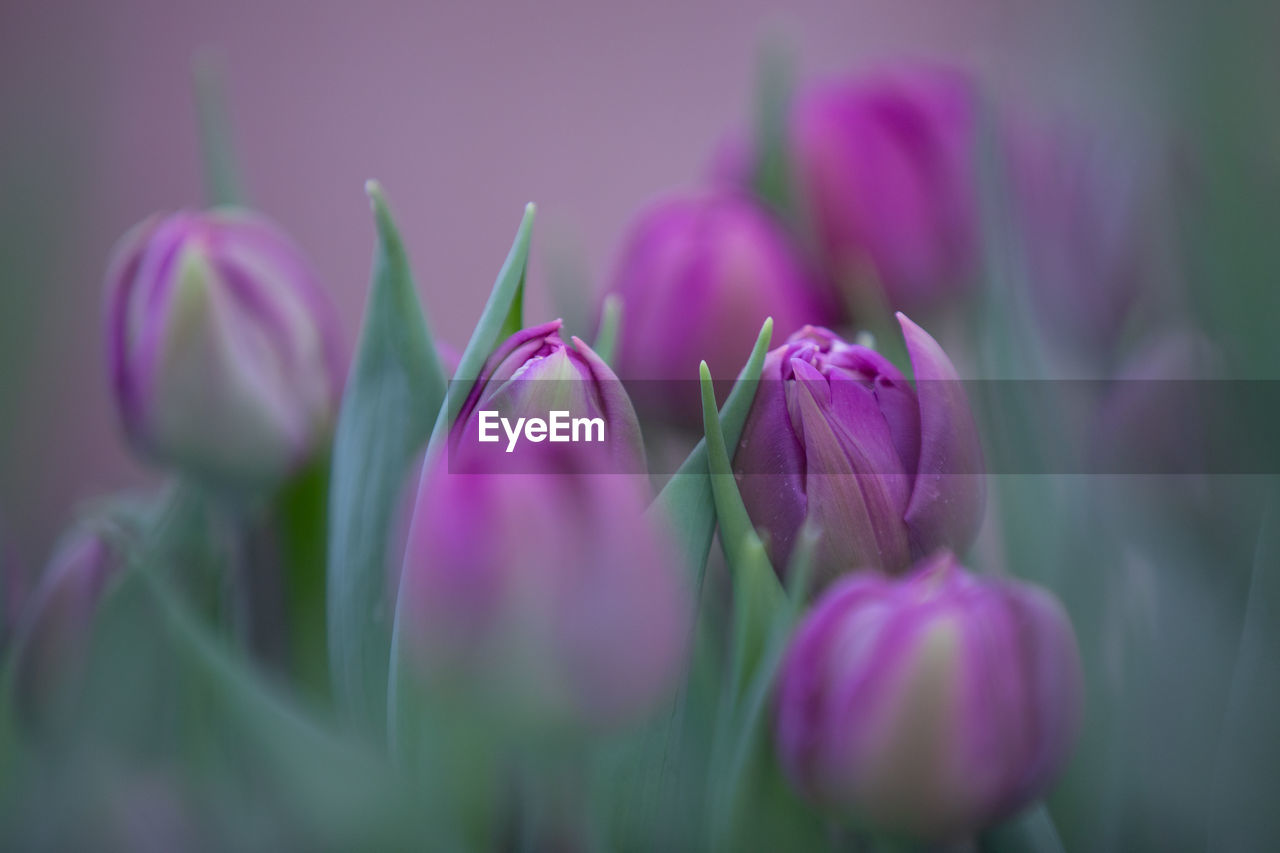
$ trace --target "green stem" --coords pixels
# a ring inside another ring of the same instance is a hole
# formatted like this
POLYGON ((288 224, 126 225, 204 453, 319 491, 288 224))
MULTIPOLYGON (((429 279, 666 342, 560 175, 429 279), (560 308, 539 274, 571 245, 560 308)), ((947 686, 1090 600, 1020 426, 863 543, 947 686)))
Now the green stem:
POLYGON ((246 205, 246 200, 231 140, 230 121, 221 75, 220 63, 210 54, 201 54, 193 62, 193 82, 205 173, 206 191, 211 205, 246 205))

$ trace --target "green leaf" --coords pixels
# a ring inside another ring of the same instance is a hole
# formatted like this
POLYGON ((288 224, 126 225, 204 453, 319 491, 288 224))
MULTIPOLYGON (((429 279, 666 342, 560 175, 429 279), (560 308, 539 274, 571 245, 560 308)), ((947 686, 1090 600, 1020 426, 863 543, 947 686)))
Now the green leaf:
MULTIPOLYGON (((359 741, 348 740, 314 717, 307 708, 258 675, 249 663, 230 652, 198 619, 152 565, 131 566, 112 594, 95 635, 95 648, 109 650, 96 689, 109 690, 112 675, 127 676, 130 643, 152 643, 164 649, 165 675, 140 682, 163 697, 184 703, 177 723, 185 736, 177 745, 179 762, 191 772, 216 766, 252 766, 253 783, 272 793, 281 823, 301 832, 318 833, 341 847, 357 843, 358 838, 375 836, 386 845, 420 831, 403 790, 382 760, 359 741), (125 623, 147 629, 144 633, 126 634, 125 623)), ((155 710, 139 705, 145 716, 155 710)), ((420 815, 429 805, 414 808, 420 815)))
POLYGON ((1015 817, 983 833, 979 840, 979 849, 985 853, 1062 853, 1064 848, 1049 813, 1042 803, 1037 803, 1015 817))
POLYGON ((291 669, 297 681, 316 698, 327 700, 332 696, 329 676, 326 591, 329 477, 329 460, 327 456, 309 466, 287 484, 275 499, 272 517, 279 539, 279 552, 285 577, 287 614, 290 634, 289 655, 291 669))
POLYGON ((615 355, 622 312, 624 308, 622 298, 617 294, 610 294, 605 297, 601 311, 599 330, 592 348, 605 362, 611 365, 615 355))
POLYGON ((1280 550, 1280 481, 1271 481, 1271 492, 1256 542, 1244 616, 1215 763, 1209 829, 1209 850, 1264 849, 1272 845, 1280 830, 1280 818, 1273 807, 1275 775, 1280 752, 1273 730, 1280 711, 1280 685, 1275 676, 1275 664, 1280 657, 1280 550))
POLYGON ((240 177, 231 137, 231 128, 221 76, 220 64, 210 53, 196 56, 192 70, 194 92, 199 124, 199 133, 204 164, 206 191, 210 205, 245 205, 247 200, 240 177))
MULTIPOLYGON (((969 319, 983 380, 1055 380, 1028 297, 1033 292, 1025 252, 1024 225, 1015 207, 1008 166, 1001 149, 999 124, 993 104, 983 103, 975 148, 982 251, 981 289, 969 319)), ((1007 563, 1022 577, 1060 590, 1067 561, 1044 557, 1070 553, 1070 526, 1062 522, 1071 508, 1063 489, 1076 487, 1075 478, 1009 475, 991 478, 995 501, 1003 517, 1000 527, 1007 563)), ((1008 385, 998 381, 975 383, 974 409, 990 470, 1012 470, 1002 459, 1020 460, 1021 470, 1064 470, 1048 460, 1073 444, 1064 433, 1063 424, 1072 422, 1064 401, 1046 405, 1047 395, 1038 395, 1035 406, 1027 395, 997 393, 1008 385)))
MULTIPOLYGON (((720 527, 722 541, 735 581, 739 573, 739 565, 755 564, 756 546, 759 540, 738 490, 715 402, 713 384, 707 364, 704 360, 700 365, 700 379, 708 465, 717 518, 720 527)), ((761 543, 758 552, 764 553, 761 543)))
MULTIPOLYGON (((715 505, 707 462, 707 444, 702 439, 655 499, 650 511, 663 513, 687 559, 695 597, 700 588, 716 525, 715 505)), ((773 320, 769 317, 764 323, 748 360, 726 400, 720 414, 721 432, 725 443, 736 447, 752 403, 771 339, 773 320)))
POLYGON ((736 483, 715 404, 713 387, 708 367, 704 361, 700 366, 701 387, 709 469, 717 519, 720 527, 721 541, 729 567, 733 591, 734 647, 734 671, 732 695, 737 696, 757 661, 774 615, 786 602, 785 594, 760 538, 751 522, 736 483))
POLYGON ((330 672, 338 705, 349 718, 376 731, 383 725, 391 621, 387 606, 388 546, 391 524, 411 461, 428 437, 433 420, 445 397, 445 378, 422 311, 403 245, 379 186, 374 181, 366 185, 379 234, 371 288, 359 347, 343 398, 334 444, 329 508, 328 609, 330 672))
MULTIPOLYGON (((530 242, 536 207, 531 202, 526 207, 512 246, 499 272, 480 318, 462 355, 451 388, 431 430, 423 471, 424 476, 441 448, 441 444, 461 409, 486 360, 503 338, 512 322, 519 322, 530 242)), ((416 691, 403 688, 402 681, 407 677, 400 650, 402 607, 402 596, 397 594, 395 616, 389 652, 389 673, 383 685, 386 697, 387 732, 392 753, 418 751, 413 742, 414 723, 422 719, 416 691)))
POLYGON ((459 412, 471 387, 488 357, 500 341, 520 328, 524 286, 531 235, 536 209, 535 204, 529 203, 526 207, 513 244, 495 282, 480 318, 462 355, 455 375, 454 390, 458 392, 449 394, 446 422, 450 426, 459 412))
MULTIPOLYGON (((808 520, 801 528, 788 570, 788 598, 757 618, 769 621, 754 662, 745 663, 733 675, 734 686, 725 697, 721 720, 714 733, 710 799, 713 805, 713 847, 725 848, 742 827, 763 821, 776 826, 781 823, 789 827, 788 834, 803 832, 817 834, 816 817, 788 790, 778 791, 770 786, 778 772, 769 753, 768 707, 774 684, 795 625, 805 605, 819 532, 808 520)), ((757 537, 747 548, 762 560, 763 550, 757 537)), ((733 664, 738 669, 740 657, 733 664)))
POLYGON ((807 602, 814 571, 814 558, 821 535, 821 531, 812 520, 807 518, 800 528, 796 546, 791 556, 786 575, 787 581, 786 591, 793 610, 802 609, 807 602))
POLYGON ((788 131, 792 84, 792 62, 790 53, 777 44, 766 45, 759 62, 756 98, 755 133, 756 162, 752 182, 755 194, 785 220, 791 221, 794 210, 789 161, 788 131))
POLYGON ((521 270, 519 281, 513 298, 497 339, 499 341, 503 340, 521 330, 524 326, 524 296, 527 268, 526 264, 526 268, 521 270))

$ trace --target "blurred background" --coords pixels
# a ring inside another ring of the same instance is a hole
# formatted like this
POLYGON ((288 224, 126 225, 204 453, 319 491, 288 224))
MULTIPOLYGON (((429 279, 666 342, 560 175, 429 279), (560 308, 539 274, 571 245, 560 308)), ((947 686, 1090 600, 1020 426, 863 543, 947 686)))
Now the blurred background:
POLYGON ((1113 4, 798 2, 507 3, 165 2, 0 3, 0 524, 26 564, 41 564, 69 509, 85 498, 145 477, 120 441, 104 382, 100 320, 103 274, 111 246, 127 228, 152 212, 204 204, 190 72, 193 54, 206 47, 222 62, 237 146, 253 202, 290 232, 312 258, 338 305, 352 347, 369 276, 374 237, 362 185, 371 176, 382 181, 398 214, 431 321, 439 338, 464 344, 527 200, 540 204, 539 233, 534 245, 531 320, 549 317, 548 272, 602 290, 628 220, 655 195, 703 180, 716 142, 749 116, 761 43, 780 36, 797 55, 798 76, 828 75, 905 59, 947 59, 972 70, 996 92, 1140 136, 1167 122, 1176 87, 1164 65, 1184 22, 1163 5, 1150 11, 1113 4))

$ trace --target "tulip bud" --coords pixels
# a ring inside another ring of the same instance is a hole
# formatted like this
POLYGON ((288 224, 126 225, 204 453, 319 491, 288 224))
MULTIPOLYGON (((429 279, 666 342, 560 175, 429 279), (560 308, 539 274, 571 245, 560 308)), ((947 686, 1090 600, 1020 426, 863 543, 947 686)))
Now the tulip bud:
POLYGON ((343 381, 338 336, 332 308, 298 248, 269 221, 246 211, 228 208, 152 217, 134 228, 118 245, 108 275, 107 334, 113 391, 124 428, 135 448, 152 459, 215 483, 249 487, 270 485, 308 461, 328 439, 343 381))
MULTIPOLYGON (((935 68, 910 68, 865 78, 836 80, 798 91, 790 114, 787 143, 799 219, 807 228, 827 275, 857 298, 863 288, 878 287, 889 307, 910 311, 929 307, 968 286, 973 280, 978 257, 978 215, 974 176, 976 99, 971 81, 960 72, 935 68)), ((712 174, 738 184, 748 181, 756 154, 732 141, 722 148, 712 174)))
POLYGON ((836 317, 831 298, 816 284, 779 225, 761 208, 737 191, 723 191, 695 196, 674 197, 656 204, 635 222, 621 255, 613 287, 623 304, 617 363, 619 374, 627 379, 681 381, 684 386, 649 382, 651 393, 636 396, 639 407, 684 426, 702 423, 697 379, 699 362, 705 359, 715 377, 733 377, 745 362, 763 321, 771 315, 779 328, 797 328, 806 323, 829 323, 836 317))
POLYGON ((15 635, 14 682, 18 706, 27 722, 38 722, 59 711, 78 682, 87 655, 94 617, 105 589, 121 567, 121 555, 101 533, 79 532, 58 550, 29 599, 15 635))
POLYGON ((914 389, 887 359, 868 347, 847 343, 825 328, 805 327, 769 355, 733 461, 742 497, 754 525, 764 532, 774 566, 785 567, 801 525, 809 515, 822 535, 815 556, 815 575, 821 584, 843 571, 870 567, 892 572, 905 570, 913 561, 942 547, 965 550, 977 535, 985 505, 983 457, 973 417, 952 363, 932 337, 902 314, 898 315, 917 382, 914 389))
POLYGON ((1072 133, 1051 132, 1029 123, 1012 124, 1007 133, 1011 177, 1027 262, 1026 278, 1041 327, 1076 354, 1107 360, 1112 354, 1142 292, 1152 254, 1148 189, 1135 164, 1072 133))
MULTIPOLYGON (((459 413, 453 435, 453 455, 494 454, 495 470, 535 471, 559 457, 539 452, 558 438, 551 434, 534 442, 509 435, 496 418, 505 418, 510 428, 522 418, 548 420, 552 412, 567 412, 566 421, 601 419, 602 428, 590 424, 578 430, 578 441, 607 449, 607 455, 593 455, 615 473, 644 473, 645 455, 639 422, 625 388, 607 364, 580 339, 573 337, 571 348, 558 336, 563 322, 557 320, 517 332, 500 345, 486 362, 459 413), (483 412, 496 412, 498 416, 482 419, 483 412), (482 427, 493 442, 481 438, 482 427), (523 451, 512 456, 507 450, 523 451)), ((566 426, 566 433, 572 439, 572 430, 566 426)))
POLYGON ((681 668, 690 613, 678 556, 666 530, 645 513, 648 494, 646 477, 602 472, 601 451, 558 448, 546 451, 559 457, 562 473, 521 474, 499 473, 490 455, 469 456, 450 465, 436 463, 424 478, 414 506, 401 583, 401 617, 410 657, 435 684, 463 684, 496 708, 508 709, 518 719, 599 726, 628 720, 651 708, 672 688, 681 668))
POLYGON ((955 839, 1011 815, 1045 793, 1067 761, 1079 729, 1083 678, 1074 634, 1065 611, 1047 591, 1011 579, 975 576, 965 571, 949 552, 932 556, 901 580, 867 572, 847 577, 827 591, 800 624, 784 660, 777 696, 776 740, 781 762, 792 783, 812 800, 885 832, 932 839, 955 839))

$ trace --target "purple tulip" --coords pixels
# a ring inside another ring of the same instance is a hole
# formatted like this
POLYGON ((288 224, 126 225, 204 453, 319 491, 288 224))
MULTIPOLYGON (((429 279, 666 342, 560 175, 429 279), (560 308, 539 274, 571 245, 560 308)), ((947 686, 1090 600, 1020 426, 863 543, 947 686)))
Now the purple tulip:
POLYGON ((106 587, 120 570, 122 558, 115 547, 100 533, 79 531, 59 549, 41 577, 27 604, 15 634, 14 682, 18 706, 27 722, 37 723, 61 708, 78 681, 87 656, 93 621, 106 587))
POLYGON ((603 426, 586 425, 578 431, 579 442, 607 448, 608 456, 593 455, 613 472, 638 473, 645 471, 645 454, 639 423, 626 389, 606 363, 581 340, 573 336, 571 348, 559 336, 562 322, 557 320, 519 331, 502 343, 486 362, 469 393, 454 425, 452 462, 460 454, 491 453, 495 470, 522 471, 538 470, 545 464, 554 466, 560 455, 543 453, 557 437, 551 434, 530 440, 525 431, 513 442, 507 430, 522 418, 549 421, 552 412, 566 412, 566 434, 572 439, 572 420, 599 419, 603 426), (481 442, 481 430, 495 441, 481 442), (484 412, 496 412, 498 417, 488 416, 484 412), (506 427, 498 419, 507 418, 506 427), (510 455, 508 449, 522 451, 510 455))
POLYGON ((584 447, 557 448, 561 474, 508 474, 484 454, 434 466, 422 482, 413 511, 400 589, 407 646, 426 677, 448 685, 461 681, 494 706, 541 722, 605 726, 631 719, 652 708, 673 686, 682 666, 690 609, 678 555, 666 531, 645 513, 649 487, 644 476, 600 472, 608 463, 584 447))
POLYGON ((1152 250, 1148 186, 1135 161, 1127 161, 1074 133, 1047 129, 1025 121, 1010 126, 1006 133, 1014 199, 1026 253, 1027 279, 1042 328, 1076 353, 1105 359, 1114 354, 1117 342, 1142 293, 1152 250))
MULTIPOLYGON (((817 84, 798 92, 790 114, 787 142, 799 218, 808 229, 827 275, 855 296, 871 285, 879 288, 890 307, 907 311, 927 308, 965 288, 974 278, 978 255, 977 199, 974 180, 976 99, 973 82, 959 71, 921 66, 817 84)), ((721 150, 712 174, 740 185, 748 179, 756 157, 749 147, 730 140, 721 150)))
POLYGON ((308 461, 328 440, 341 389, 343 364, 333 310, 300 250, 270 222, 245 210, 223 208, 152 217, 134 228, 118 245, 108 273, 107 331, 110 369, 116 403, 128 438, 144 455, 207 480, 238 486, 268 486, 308 461))
POLYGON ((813 279, 783 230, 763 209, 738 191, 720 191, 665 199, 644 212, 633 225, 619 261, 613 287, 623 303, 617 363, 619 374, 628 380, 665 380, 639 386, 654 392, 637 396, 641 408, 684 426, 702 423, 697 381, 699 362, 706 359, 714 377, 734 377, 746 360, 764 319, 771 316, 781 329, 834 321, 836 313, 831 299, 813 279))
POLYGON ((797 532, 807 516, 813 518, 822 535, 814 561, 820 584, 849 569, 876 568, 890 572, 905 570, 913 561, 942 547, 965 550, 976 536, 985 507, 983 456, 972 414, 953 365, 934 339, 904 315, 898 315, 915 375, 914 389, 887 359, 868 347, 849 344, 824 328, 805 327, 769 355, 734 458, 734 468, 744 503, 755 526, 766 532, 770 556, 779 571, 787 565, 797 532))
POLYGON ((910 575, 897 579, 870 572, 849 576, 828 590, 801 622, 784 661, 777 694, 776 740, 781 762, 792 783, 810 799, 884 831, 931 839, 955 839, 1013 814, 1046 792, 1067 761, 1080 726, 1083 680, 1074 633, 1065 611, 1047 591, 1011 579, 971 575, 945 551, 922 562, 910 575))

